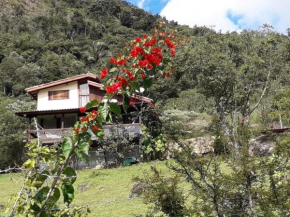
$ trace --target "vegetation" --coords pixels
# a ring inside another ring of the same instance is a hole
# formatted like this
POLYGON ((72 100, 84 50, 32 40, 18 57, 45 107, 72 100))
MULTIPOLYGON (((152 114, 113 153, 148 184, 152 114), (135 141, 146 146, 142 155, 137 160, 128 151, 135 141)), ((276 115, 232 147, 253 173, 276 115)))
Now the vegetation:
MULTIPOLYGON (((287 136, 279 138, 275 148, 268 157, 257 158, 249 153, 251 139, 261 128, 289 127, 290 53, 290 32, 287 36, 275 32, 271 26, 265 25, 257 30, 244 30, 239 34, 235 32, 222 34, 205 27, 188 28, 153 15, 135 7, 124 1, 114 0, 96 0, 22 1, 0 2, 0 76, 1 96, 0 111, 2 112, 0 130, 0 152, 6 156, 0 160, 0 168, 21 163, 22 149, 21 131, 25 129, 24 122, 11 113, 20 109, 33 109, 24 91, 25 87, 47 82, 90 71, 104 79, 108 98, 111 99, 117 91, 122 90, 125 110, 129 107, 132 93, 145 86, 145 95, 151 97, 162 110, 164 130, 161 123, 151 118, 161 113, 154 111, 145 123, 143 130, 143 140, 148 158, 154 153, 163 152, 165 138, 178 144, 181 150, 175 154, 175 164, 169 166, 176 174, 169 182, 153 167, 154 175, 143 178, 143 182, 147 184, 142 192, 146 203, 154 202, 155 208, 171 216, 189 214, 224 216, 286 216, 289 209, 289 140, 287 136), (210 134, 215 136, 214 147, 216 152, 209 158, 195 156, 192 147, 182 139, 205 135, 210 134), (194 199, 190 207, 186 206, 184 195, 176 189, 180 180, 177 174, 181 174, 191 186, 191 195, 194 199), (161 32, 155 27, 161 20, 171 28, 176 28, 181 39, 176 45, 182 45, 182 49, 175 50, 176 32, 168 31, 161 32), (227 155, 225 162, 230 171, 222 171, 223 164, 217 155, 227 155), (172 59, 176 57, 177 65, 172 65, 172 59), (117 71, 125 75, 115 77, 117 71), (153 35, 148 32, 154 28, 153 35), (125 47, 126 54, 121 50, 125 47), (132 38, 136 39, 127 44, 132 38), (130 67, 123 68, 130 63, 130 67)), ((90 139, 87 129, 91 128, 98 137, 103 138, 102 123, 110 121, 109 110, 120 116, 121 109, 113 103, 100 103, 95 101, 88 104, 81 112, 98 105, 98 111, 88 112, 75 126, 73 138, 67 138, 62 145, 62 153, 56 155, 56 150, 31 143, 27 146, 30 157, 23 166, 29 171, 23 189, 26 196, 22 194, 18 195, 13 211, 20 214, 27 213, 42 215, 52 215, 56 213, 61 189, 64 201, 67 205, 72 204, 74 192, 75 171, 67 166, 71 156, 76 153, 83 161, 87 161, 90 139), (52 166, 39 175, 38 166, 41 161, 52 166), (42 186, 49 175, 54 179, 49 188, 42 186)), ((120 145, 116 142, 117 148, 104 144, 104 149, 109 147, 114 149, 118 160, 122 162, 122 154, 118 150, 120 145)), ((71 210, 75 215, 86 207, 75 208, 71 210)), ((69 210, 62 210, 58 215, 70 215, 69 210)), ((126 139, 121 145, 130 144, 130 138, 126 139)))

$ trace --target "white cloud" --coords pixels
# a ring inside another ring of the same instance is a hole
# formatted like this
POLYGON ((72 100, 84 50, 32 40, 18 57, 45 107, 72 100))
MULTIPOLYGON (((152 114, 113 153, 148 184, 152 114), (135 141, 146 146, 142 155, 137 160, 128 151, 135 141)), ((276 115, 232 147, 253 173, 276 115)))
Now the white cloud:
POLYGON ((269 24, 275 27, 275 30, 281 32, 285 33, 286 29, 290 27, 290 15, 289 11, 290 5, 290 0, 213 0, 170 0, 166 6, 163 9, 160 14, 170 20, 174 20, 181 24, 192 26, 196 25, 201 26, 215 26, 214 30, 222 30, 222 32, 239 30, 242 28, 251 29, 255 29, 265 23, 269 24), (230 13, 234 19, 228 18, 230 13))
POLYGON ((137 5, 139 8, 143 8, 144 6, 145 0, 141 0, 139 1, 138 1, 137 5))

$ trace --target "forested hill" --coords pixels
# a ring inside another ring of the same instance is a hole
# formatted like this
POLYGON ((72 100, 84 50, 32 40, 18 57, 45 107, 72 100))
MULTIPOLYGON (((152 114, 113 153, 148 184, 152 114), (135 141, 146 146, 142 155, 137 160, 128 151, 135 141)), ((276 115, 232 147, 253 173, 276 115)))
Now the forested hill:
MULTIPOLYGON (((122 0, 2 0, 0 4, 0 128, 0 155, 9 158, 16 154, 15 150, 22 147, 23 132, 26 128, 24 121, 14 115, 13 111, 30 109, 32 99, 25 94, 24 88, 79 74, 90 72, 99 74, 100 69, 107 65, 109 57, 120 53, 128 41, 151 30, 162 18, 144 11, 122 0)), ((193 27, 181 26, 176 23, 164 20, 169 26, 177 29, 181 38, 185 38, 189 42, 184 46, 180 47, 176 53, 178 66, 177 72, 169 78, 153 86, 149 96, 155 99, 163 110, 173 109, 187 112, 192 111, 210 114, 219 113, 220 117, 235 110, 244 116, 249 110, 248 105, 253 107, 262 96, 268 99, 265 104, 263 99, 258 107, 270 112, 274 108, 271 100, 275 98, 277 94, 289 89, 290 77, 289 79, 290 47, 289 36, 276 33, 271 27, 266 26, 255 31, 245 31, 222 34, 205 27, 193 27)), ((0 164, 4 165, 5 159, 0 164)))

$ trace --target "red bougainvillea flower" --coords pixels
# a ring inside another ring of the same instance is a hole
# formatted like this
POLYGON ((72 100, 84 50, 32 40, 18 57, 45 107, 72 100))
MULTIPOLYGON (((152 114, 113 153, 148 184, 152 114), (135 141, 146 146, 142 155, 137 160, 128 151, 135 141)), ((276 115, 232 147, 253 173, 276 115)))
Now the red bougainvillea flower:
POLYGON ((118 63, 115 64, 120 65, 126 65, 126 60, 124 59, 122 59, 116 62, 118 63))
POLYGON ((152 69, 153 68, 152 64, 148 64, 147 67, 147 69, 152 69))
POLYGON ((79 112, 83 113, 87 110, 86 109, 85 107, 82 107, 78 109, 81 111, 79 112))
POLYGON ((85 128, 81 128, 81 131, 85 131, 85 128))
POLYGON ((135 104, 134 100, 133 102, 131 98, 129 105, 130 103, 130 106, 133 106, 135 104))
POLYGON ((156 35, 158 34, 154 33, 151 35, 155 38, 158 36, 156 35))
POLYGON ((99 128, 96 126, 94 126, 92 130, 95 131, 97 131, 99 128))
POLYGON ((149 41, 144 43, 143 45, 146 47, 150 46, 154 46, 156 44, 157 40, 155 39, 153 39, 149 41))
POLYGON ((132 49, 131 52, 131 56, 133 57, 137 57, 139 55, 144 55, 144 51, 143 48, 137 47, 136 47, 132 49))
POLYGON ((115 58, 111 57, 110 60, 111 65, 112 64, 116 64, 117 62, 117 60, 115 58))
POLYGON ((121 84, 129 87, 130 85, 130 84, 126 79, 122 77, 118 77, 117 79, 120 83, 121 81, 121 84))
POLYGON ((169 39, 167 37, 164 41, 164 42, 167 46, 171 48, 175 48, 175 44, 169 39))
POLYGON ((135 41, 136 43, 140 43, 142 39, 139 37, 137 37, 135 41))
POLYGON ((76 134, 77 133, 78 134, 79 133, 79 129, 78 128, 74 130, 76 134))
POLYGON ((147 35, 145 33, 143 36, 144 39, 147 39, 147 35))
POLYGON ((145 68, 149 62, 147 61, 149 60, 144 59, 146 60, 139 60, 139 66, 145 68))
POLYGON ((152 48, 151 51, 152 54, 160 56, 162 52, 162 50, 158 48, 152 48))
POLYGON ((91 113, 94 115, 97 115, 98 113, 98 111, 94 110, 93 109, 91 113))
POLYGON ((150 104, 149 106, 150 108, 154 108, 156 106, 154 104, 150 104))
POLYGON ((175 55, 175 51, 176 53, 175 48, 172 48, 170 49, 171 55, 174 59, 175 55))
POLYGON ((141 77, 144 79, 147 77, 144 73, 141 73, 141 77))
POLYGON ((127 74, 129 78, 131 81, 135 80, 134 74, 128 71, 127 74))
POLYGON ((121 54, 118 54, 118 57, 121 57, 121 54))
POLYGON ((82 117, 81 120, 81 122, 84 122, 88 120, 88 118, 86 117, 82 117))
POLYGON ((100 78, 103 79, 107 76, 108 70, 107 68, 103 68, 105 69, 101 70, 101 74, 100 78))
POLYGON ((157 64, 155 65, 160 65, 161 62, 163 57, 161 56, 157 57, 156 55, 150 54, 146 54, 145 56, 145 60, 149 60, 147 61, 152 64, 153 63, 157 64))
POLYGON ((120 82, 116 82, 118 83, 114 83, 110 86, 107 86, 106 89, 107 93, 111 94, 116 92, 119 91, 122 85, 122 83, 120 82))

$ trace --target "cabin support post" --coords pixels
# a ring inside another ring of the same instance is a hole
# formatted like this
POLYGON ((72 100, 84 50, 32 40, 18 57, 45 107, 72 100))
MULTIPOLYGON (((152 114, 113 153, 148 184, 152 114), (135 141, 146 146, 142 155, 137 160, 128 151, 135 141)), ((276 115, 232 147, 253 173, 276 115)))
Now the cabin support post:
POLYGON ((31 117, 29 117, 28 124, 28 143, 31 139, 31 135, 29 131, 31 130, 31 117))
POLYGON ((61 117, 61 129, 64 129, 64 114, 62 114, 61 117))

